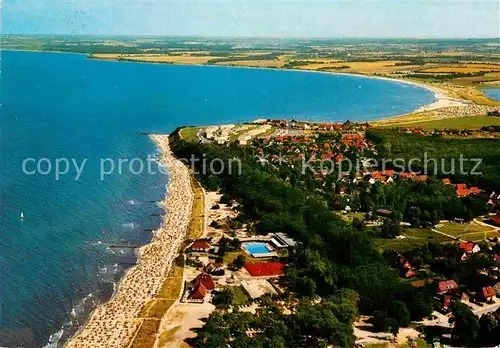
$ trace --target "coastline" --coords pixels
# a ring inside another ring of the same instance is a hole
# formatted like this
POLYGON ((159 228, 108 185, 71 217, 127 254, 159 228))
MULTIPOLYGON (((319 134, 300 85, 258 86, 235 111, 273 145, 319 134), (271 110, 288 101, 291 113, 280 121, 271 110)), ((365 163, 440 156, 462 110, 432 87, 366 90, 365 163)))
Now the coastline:
POLYGON ((213 68, 230 68, 247 69, 266 70, 289 71, 323 74, 334 75, 340 75, 382 80, 396 83, 400 83, 412 86, 423 88, 433 93, 436 100, 431 103, 423 105, 409 113, 383 117, 377 120, 382 120, 425 111, 430 111, 448 107, 462 107, 476 104, 465 99, 460 99, 449 96, 446 90, 440 88, 432 85, 405 79, 363 74, 359 73, 351 73, 331 71, 322 71, 302 69, 293 68, 287 69, 276 67, 262 67, 231 65, 201 64, 171 63, 125 59, 107 58, 95 57, 87 55, 86 59, 92 60, 112 62, 118 62, 146 64, 185 66, 212 67, 213 68))
POLYGON ((191 220, 194 195, 191 185, 191 178, 187 167, 171 153, 168 141, 168 135, 151 135, 150 137, 162 153, 161 162, 168 169, 169 177, 167 196, 161 203, 162 207, 167 211, 161 228, 156 231, 154 237, 150 243, 140 248, 138 264, 128 270, 119 283, 116 292, 110 300, 100 305, 94 310, 85 324, 67 343, 65 347, 126 347, 132 340, 140 328, 142 321, 139 317, 140 312, 149 301, 153 300, 166 280, 181 246, 186 237, 191 220))

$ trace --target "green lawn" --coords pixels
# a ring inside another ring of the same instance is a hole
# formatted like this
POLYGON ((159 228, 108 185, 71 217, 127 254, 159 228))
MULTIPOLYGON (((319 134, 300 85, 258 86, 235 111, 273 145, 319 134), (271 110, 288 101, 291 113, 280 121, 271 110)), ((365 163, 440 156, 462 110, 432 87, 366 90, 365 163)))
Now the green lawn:
POLYGON ((236 286, 238 287, 233 287, 231 288, 233 292, 234 295, 233 300, 233 304, 236 305, 242 305, 247 301, 247 297, 244 290, 242 286, 236 286))
POLYGON ((411 127, 419 127, 431 129, 479 129, 484 126, 496 125, 500 125, 500 117, 488 116, 474 116, 472 117, 464 117, 444 119, 440 120, 426 121, 422 122, 412 123, 407 126, 411 127))
POLYGON ((402 235, 403 235, 407 238, 399 239, 393 239, 375 238, 374 240, 375 244, 378 248, 381 251, 390 249, 402 252, 411 250, 415 248, 426 244, 430 242, 442 243, 447 242, 454 242, 454 240, 450 238, 427 229, 410 228, 403 231, 402 235))
POLYGON ((436 228, 436 230, 464 240, 478 241, 482 240, 486 237, 492 237, 497 236, 497 229, 484 226, 474 223, 467 223, 463 224, 459 223, 453 223, 443 223, 444 227, 436 228))
POLYGON ((197 134, 200 128, 201 127, 189 127, 187 128, 182 128, 184 129, 180 130, 180 134, 181 138, 191 142, 197 142, 198 140, 198 138, 197 134))

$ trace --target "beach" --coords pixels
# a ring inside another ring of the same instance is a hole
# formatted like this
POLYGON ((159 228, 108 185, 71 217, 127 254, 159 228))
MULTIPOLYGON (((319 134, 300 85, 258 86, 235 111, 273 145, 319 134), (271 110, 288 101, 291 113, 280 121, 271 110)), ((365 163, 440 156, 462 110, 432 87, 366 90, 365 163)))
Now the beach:
POLYGON ((194 195, 192 190, 188 168, 171 153, 168 142, 168 135, 151 135, 151 138, 162 152, 161 163, 168 168, 169 174, 168 193, 166 198, 161 204, 167 213, 164 218, 163 226, 156 231, 152 242, 139 249, 140 260, 138 265, 129 270, 120 283, 116 292, 110 301, 97 307, 82 330, 68 342, 67 347, 85 347, 94 348, 101 347, 105 348, 114 347, 118 348, 127 347, 135 336, 143 321, 139 316, 140 311, 149 301, 153 300, 165 281, 174 261, 185 238, 191 219, 194 195))

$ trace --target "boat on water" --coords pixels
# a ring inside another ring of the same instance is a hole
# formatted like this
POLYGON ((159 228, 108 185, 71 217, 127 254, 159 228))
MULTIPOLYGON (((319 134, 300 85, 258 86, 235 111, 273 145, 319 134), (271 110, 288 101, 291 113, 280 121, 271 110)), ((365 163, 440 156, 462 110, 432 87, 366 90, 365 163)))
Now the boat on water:
POLYGON ((20 219, 23 220, 24 220, 24 215, 22 211, 20 214, 20 219))

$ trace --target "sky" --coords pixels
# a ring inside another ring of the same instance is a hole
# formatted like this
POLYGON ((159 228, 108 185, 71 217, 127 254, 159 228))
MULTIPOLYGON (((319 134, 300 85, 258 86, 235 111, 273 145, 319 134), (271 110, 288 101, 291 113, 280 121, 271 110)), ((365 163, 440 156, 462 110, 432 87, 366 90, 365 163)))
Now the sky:
POLYGON ((2 33, 7 34, 116 35, 212 36, 289 37, 418 37, 432 38, 500 37, 500 0, 372 0, 314 1, 306 0, 296 1, 236 0, 214 1, 122 0, 3 0, 2 11, 2 33))

